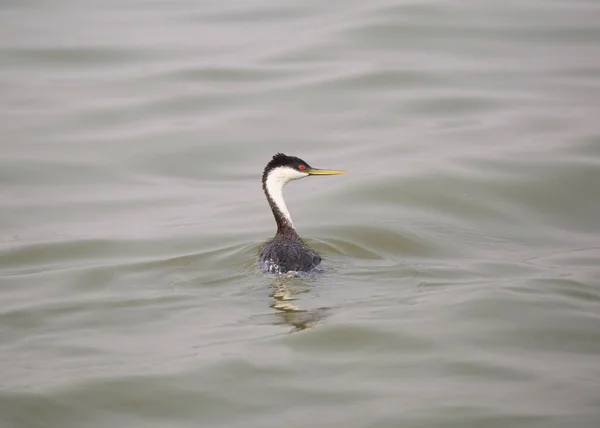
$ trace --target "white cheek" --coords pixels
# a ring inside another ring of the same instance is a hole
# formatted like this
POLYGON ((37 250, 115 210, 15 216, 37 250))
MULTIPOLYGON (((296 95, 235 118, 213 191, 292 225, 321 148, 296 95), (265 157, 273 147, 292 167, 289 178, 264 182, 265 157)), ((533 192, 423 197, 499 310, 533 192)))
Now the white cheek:
POLYGON ((300 179, 305 177, 309 174, 290 168, 281 169, 280 178, 283 182, 284 180, 284 184, 288 182, 288 181, 300 179))
POLYGON ((307 177, 309 174, 307 173, 294 170, 294 171, 296 174, 296 175, 295 179, 299 179, 307 177))
POLYGON ((298 171, 294 169, 285 167, 287 168, 278 168, 271 173, 271 176, 273 176, 273 180, 278 182, 284 185, 288 182, 294 180, 300 179, 309 175, 304 172, 298 171))

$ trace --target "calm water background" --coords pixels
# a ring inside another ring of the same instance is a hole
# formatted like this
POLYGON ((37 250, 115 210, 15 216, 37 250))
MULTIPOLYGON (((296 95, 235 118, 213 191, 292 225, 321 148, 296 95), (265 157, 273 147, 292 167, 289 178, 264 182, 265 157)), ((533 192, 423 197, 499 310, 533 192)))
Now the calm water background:
POLYGON ((19 427, 600 427, 600 3, 593 1, 294 1, 3 0, 0 23, 0 427, 19 427), (347 176, 306 179, 286 187, 287 201, 300 234, 323 255, 327 272, 317 278, 275 280, 256 271, 258 247, 274 233, 274 223, 258 182, 264 164, 278 151, 300 156, 316 167, 348 170, 347 176))

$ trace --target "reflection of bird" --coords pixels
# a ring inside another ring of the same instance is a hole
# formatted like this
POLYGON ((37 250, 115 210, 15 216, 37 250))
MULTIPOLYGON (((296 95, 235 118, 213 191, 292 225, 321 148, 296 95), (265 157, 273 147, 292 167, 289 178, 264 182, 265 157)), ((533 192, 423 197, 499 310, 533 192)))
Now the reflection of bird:
POLYGON ((282 190, 285 184, 292 180, 300 179, 312 175, 330 175, 345 174, 341 171, 317 169, 313 168, 300 158, 289 156, 280 153, 275 155, 265 168, 262 177, 262 185, 277 224, 277 232, 274 238, 263 246, 260 252, 259 266, 265 271, 272 273, 285 273, 290 271, 303 272, 309 271, 315 267, 322 261, 318 253, 304 243, 294 229, 291 217, 284 200, 282 190))

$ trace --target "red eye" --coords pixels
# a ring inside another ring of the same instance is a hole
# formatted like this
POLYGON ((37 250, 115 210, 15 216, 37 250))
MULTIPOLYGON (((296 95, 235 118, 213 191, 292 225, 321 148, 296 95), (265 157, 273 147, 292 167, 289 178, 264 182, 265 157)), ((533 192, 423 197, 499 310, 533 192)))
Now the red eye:
POLYGON ((302 165, 299 166, 299 168, 301 171, 305 170, 306 166, 302 164, 302 165))

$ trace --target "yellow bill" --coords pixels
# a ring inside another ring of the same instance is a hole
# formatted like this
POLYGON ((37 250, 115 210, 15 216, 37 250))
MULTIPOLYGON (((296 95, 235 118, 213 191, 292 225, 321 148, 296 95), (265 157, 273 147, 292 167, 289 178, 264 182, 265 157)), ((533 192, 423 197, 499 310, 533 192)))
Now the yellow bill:
POLYGON ((306 171, 307 174, 312 175, 335 175, 346 174, 346 172, 345 171, 333 170, 321 169, 317 169, 311 168, 306 171))

